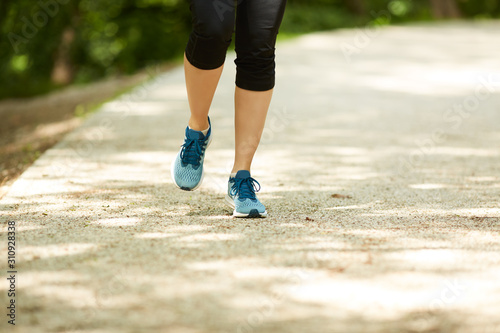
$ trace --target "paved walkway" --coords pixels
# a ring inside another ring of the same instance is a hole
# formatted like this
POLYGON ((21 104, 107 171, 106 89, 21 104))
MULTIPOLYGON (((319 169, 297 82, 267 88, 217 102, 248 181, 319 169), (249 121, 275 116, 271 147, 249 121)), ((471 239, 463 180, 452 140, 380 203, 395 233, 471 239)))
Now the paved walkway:
MULTIPOLYGON (((500 332, 500 64, 499 60, 500 22, 472 24, 460 23, 426 26, 389 27, 363 34, 362 29, 313 34, 278 45, 278 84, 253 174, 263 185, 260 197, 268 207, 269 218, 257 220, 233 219, 222 200, 233 152, 232 103, 234 72, 231 54, 211 112, 214 140, 206 156, 207 179, 199 190, 191 193, 177 190, 170 179, 170 163, 179 148, 188 114, 181 67, 106 105, 56 147, 44 154, 14 185, 0 203, 3 235, 9 219, 17 222, 17 332, 83 332, 87 333, 170 332, 178 333, 225 332, 500 332)), ((0 300, 4 311, 8 301, 6 275, 7 240, 2 236, 0 300)))

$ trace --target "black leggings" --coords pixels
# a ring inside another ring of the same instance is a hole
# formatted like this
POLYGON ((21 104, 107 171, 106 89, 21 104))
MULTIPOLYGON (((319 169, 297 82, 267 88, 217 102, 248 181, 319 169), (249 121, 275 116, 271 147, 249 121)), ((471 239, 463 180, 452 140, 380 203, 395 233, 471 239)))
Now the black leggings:
POLYGON ((273 88, 275 83, 275 47, 276 39, 285 9, 286 0, 189 0, 193 21, 193 29, 186 48, 186 57, 191 64, 200 69, 214 69, 222 66, 225 60, 227 49, 231 42, 232 34, 235 29, 235 48, 237 56, 235 61, 237 68, 236 85, 243 89, 255 91, 265 91, 273 88))

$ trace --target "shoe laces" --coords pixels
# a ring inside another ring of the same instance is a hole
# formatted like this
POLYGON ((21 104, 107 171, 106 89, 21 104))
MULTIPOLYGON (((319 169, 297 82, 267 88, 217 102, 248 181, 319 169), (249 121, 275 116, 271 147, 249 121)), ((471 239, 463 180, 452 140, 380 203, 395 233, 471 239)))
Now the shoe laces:
POLYGON ((180 155, 181 161, 185 164, 191 164, 196 167, 200 165, 201 157, 205 148, 204 145, 204 139, 196 139, 186 138, 182 146, 182 151, 181 149, 180 155))
POLYGON ((238 195, 238 199, 247 199, 256 200, 255 192, 259 192, 261 188, 260 184, 255 179, 251 177, 245 178, 233 178, 234 183, 231 188, 230 193, 233 196, 238 195))

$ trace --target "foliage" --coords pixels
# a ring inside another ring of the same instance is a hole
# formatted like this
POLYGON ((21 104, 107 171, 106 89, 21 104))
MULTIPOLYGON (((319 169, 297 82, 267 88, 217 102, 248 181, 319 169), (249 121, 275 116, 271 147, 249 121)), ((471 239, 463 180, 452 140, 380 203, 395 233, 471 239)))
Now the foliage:
POLYGON ((149 64, 174 58, 182 53, 190 28, 190 14, 184 0, 44 0, 37 2, 22 0, 13 1, 1 0, 5 15, 0 15, 1 32, 4 37, 0 41, 0 75, 2 79, 0 85, 0 98, 27 96, 45 92, 57 87, 52 78, 54 68, 58 60, 69 62, 66 70, 71 71, 75 83, 86 82, 108 75, 119 73, 130 73, 149 64), (72 33, 71 43, 63 59, 58 59, 65 30, 72 33))
MULTIPOLYGON (((38 1, 22 0, 0 0, 0 32, 3 37, 0 41, 0 98, 30 96, 46 92, 69 83, 84 83, 109 75, 131 73, 150 64, 182 57, 183 50, 191 27, 191 20, 187 0, 42 0, 38 1), (62 79, 56 75, 58 70, 64 74, 62 79)), ((377 19, 382 11, 389 12, 393 23, 415 20, 429 20, 434 17, 430 4, 433 0, 289 0, 281 31, 284 35, 362 25, 377 19)), ((455 2, 463 16, 473 18, 498 18, 500 14, 500 0, 449 0, 455 2)), ((233 1, 229 0, 205 0, 210 1, 233 1)))
POLYGON ((286 15, 282 23, 280 30, 282 33, 289 34, 297 34, 324 30, 328 30, 346 27, 351 27, 362 22, 362 19, 350 13, 345 9, 332 7, 331 5, 323 5, 312 6, 301 4, 295 4, 291 3, 286 10, 286 15))

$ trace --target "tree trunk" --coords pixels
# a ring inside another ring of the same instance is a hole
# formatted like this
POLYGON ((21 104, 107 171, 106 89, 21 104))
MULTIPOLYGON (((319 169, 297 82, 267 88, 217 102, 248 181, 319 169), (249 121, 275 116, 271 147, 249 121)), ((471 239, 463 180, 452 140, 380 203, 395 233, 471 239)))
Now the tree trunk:
POLYGON ((0 3, 0 27, 4 27, 5 21, 6 18, 9 11, 10 1, 11 0, 1 0, 0 3))
POLYGON ((75 37, 75 30, 71 26, 64 29, 59 47, 57 51, 53 69, 52 70, 51 79, 55 84, 64 85, 68 84, 72 82, 74 77, 74 70, 71 63, 70 56, 70 49, 73 41, 75 37))
POLYGON ((362 15, 366 14, 366 7, 364 1, 365 0, 344 0, 345 6, 353 13, 358 15, 362 15))
POLYGON ((459 18, 462 16, 459 8, 457 5, 456 0, 430 0, 431 10, 435 18, 459 18))

